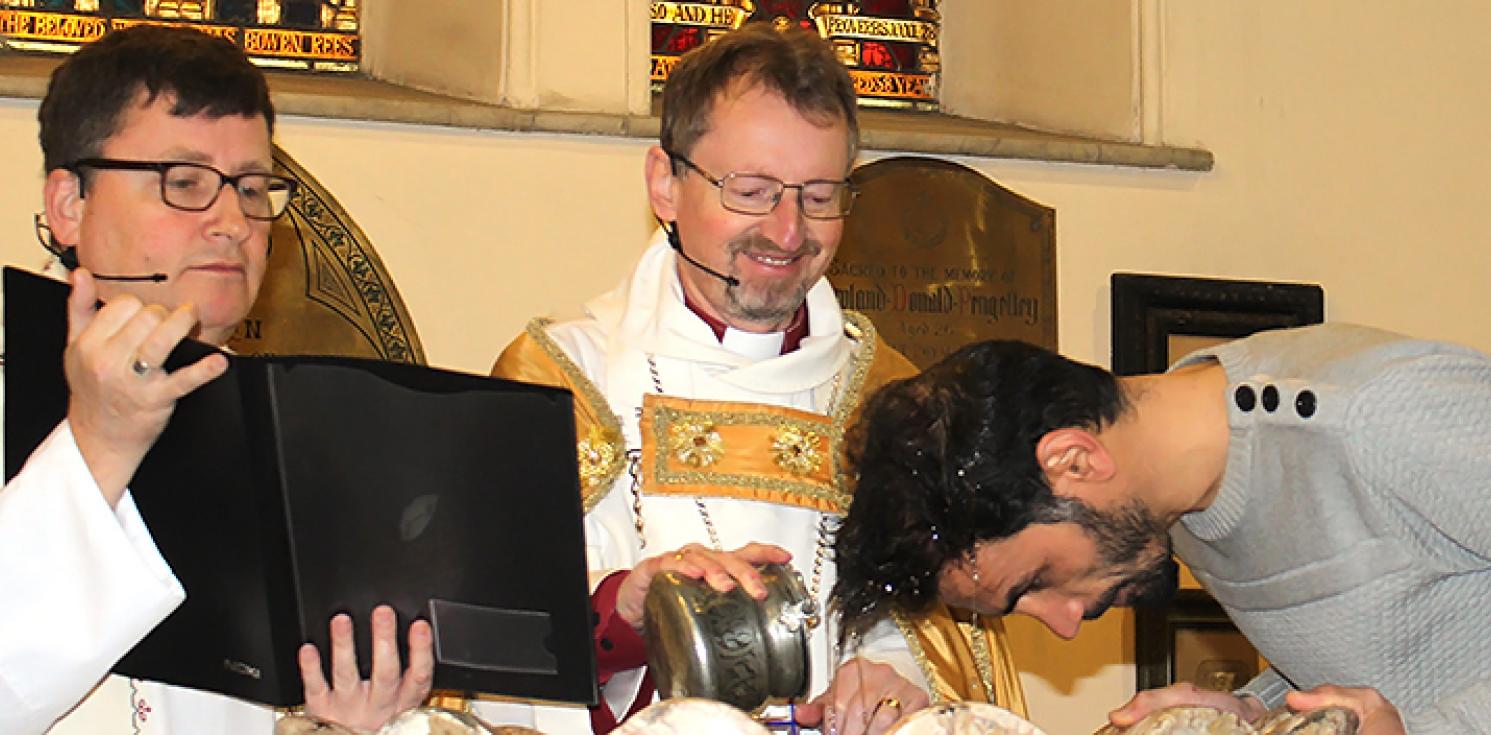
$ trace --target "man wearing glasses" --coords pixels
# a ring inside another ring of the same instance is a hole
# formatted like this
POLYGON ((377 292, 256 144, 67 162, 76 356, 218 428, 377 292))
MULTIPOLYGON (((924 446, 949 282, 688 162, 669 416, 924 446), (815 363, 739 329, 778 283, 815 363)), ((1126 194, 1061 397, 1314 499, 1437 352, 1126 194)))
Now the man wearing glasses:
MULTIPOLYGON (((264 77, 234 45, 188 29, 139 26, 109 35, 75 54, 56 70, 38 115, 47 174, 43 192, 50 247, 71 273, 68 341, 63 364, 71 394, 67 418, 33 453, 13 481, 0 491, 0 647, 0 731, 9 735, 41 734, 72 709, 57 732, 175 735, 265 734, 274 728, 274 711, 226 697, 154 683, 107 676, 109 668, 180 603, 185 593, 158 552, 126 486, 165 426, 178 399, 224 373, 228 361, 217 354, 167 374, 160 365, 184 336, 222 346, 248 312, 265 273, 270 225, 288 207, 296 182, 273 174, 270 141, 274 116, 264 77)), ((331 621, 334 668, 329 685, 313 646, 299 651, 309 713, 362 729, 377 729, 389 715, 423 701, 432 669, 428 624, 410 626, 410 667, 401 675, 392 609, 380 608, 374 615, 373 680, 359 679, 348 618, 331 621)))
MULTIPOLYGON (((837 472, 838 438, 864 391, 914 369, 878 338, 867 319, 842 312, 824 275, 834 255, 855 193, 847 179, 857 149, 856 103, 851 81, 826 44, 809 31, 749 26, 706 44, 679 61, 665 89, 660 145, 649 149, 644 167, 649 199, 662 227, 622 285, 586 304, 587 319, 562 324, 534 323, 498 358, 493 375, 570 387, 576 395, 580 466, 603 698, 590 713, 539 708, 527 723, 549 732, 605 731, 654 699, 643 638, 643 600, 653 577, 666 570, 706 581, 719 592, 741 587, 758 600, 767 594, 754 564, 790 563, 807 591, 814 706, 795 708, 797 720, 846 735, 882 732, 904 713, 928 704, 927 683, 897 625, 888 619, 839 653, 823 607, 834 580, 829 546, 849 497, 837 472)), ((493 718, 521 720, 519 713, 482 710, 493 718)))

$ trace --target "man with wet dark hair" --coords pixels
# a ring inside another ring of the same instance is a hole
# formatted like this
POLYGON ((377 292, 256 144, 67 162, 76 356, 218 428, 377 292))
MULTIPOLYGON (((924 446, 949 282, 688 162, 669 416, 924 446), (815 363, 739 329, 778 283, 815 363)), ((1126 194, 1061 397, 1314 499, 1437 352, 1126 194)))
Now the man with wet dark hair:
MULTIPOLYGON (((274 116, 265 78, 232 43, 183 28, 142 25, 112 33, 83 48, 56 69, 38 115, 46 169, 43 197, 50 245, 72 282, 64 368, 71 393, 67 415, 0 493, 0 583, 7 595, 0 607, 0 731, 10 735, 40 734, 73 709, 58 730, 159 735, 264 735, 274 726, 274 711, 219 695, 107 675, 111 666, 183 601, 184 592, 156 548, 126 486, 164 428, 178 399, 222 374, 228 363, 220 354, 168 373, 161 363, 184 336, 222 346, 250 309, 265 273, 270 225, 288 206, 296 182, 274 174, 270 143, 274 116)), ((432 675, 429 627, 422 622, 411 625, 409 667, 401 674, 392 609, 374 610, 373 679, 360 680, 348 617, 330 621, 333 668, 329 684, 314 646, 299 651, 308 712, 361 729, 377 729, 389 715, 423 701, 432 675)))
POLYGON ((838 539, 835 603, 849 627, 887 607, 916 610, 937 599, 984 616, 1029 614, 1065 638, 1110 606, 1163 601, 1175 585, 1171 545, 1272 666, 1235 693, 1201 691, 1187 684, 1142 693, 1111 716, 1115 725, 1128 726, 1156 707, 1207 704, 1255 720, 1269 708, 1349 707, 1361 717, 1361 735, 1483 733, 1491 719, 1491 642, 1476 611, 1491 601, 1491 412, 1491 357, 1460 346, 1419 341, 1364 327, 1337 324, 1265 333, 1193 353, 1164 374, 1121 378, 1017 341, 969 345, 917 377, 889 385, 869 400, 854 431, 853 463, 860 476, 853 504, 838 539))
MULTIPOLYGON (((1020 342, 989 342, 968 347, 912 380, 896 384, 871 397, 850 440, 851 462, 861 474, 860 486, 873 490, 858 495, 839 538, 840 581, 835 600, 854 619, 865 619, 888 607, 919 611, 938 598, 941 570, 964 560, 979 542, 1010 537, 1031 524, 1075 523, 1094 535, 1111 564, 1145 557, 1145 544, 1165 527, 1138 507, 1103 513, 1083 501, 1053 493, 1033 452, 990 451, 1002 447, 1035 447, 1043 435, 1062 427, 1077 427, 1094 432, 1112 423, 1130 407, 1116 377, 1098 368, 1073 362, 1040 348, 1020 342), (894 426, 923 426, 925 431, 891 431, 894 426)), ((1169 565, 1153 567, 1161 578, 1169 565)), ((1168 555, 1149 553, 1156 560, 1168 555)))

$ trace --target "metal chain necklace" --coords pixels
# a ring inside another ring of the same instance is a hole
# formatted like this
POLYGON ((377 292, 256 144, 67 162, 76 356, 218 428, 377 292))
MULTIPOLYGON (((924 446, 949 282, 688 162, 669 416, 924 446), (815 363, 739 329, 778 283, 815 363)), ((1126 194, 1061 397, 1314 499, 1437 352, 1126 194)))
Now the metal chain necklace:
MULTIPOLYGON (((816 538, 814 558, 808 592, 808 599, 804 601, 800 609, 805 624, 811 629, 817 628, 822 620, 819 598, 822 584, 822 574, 829 551, 833 544, 834 532, 829 514, 819 511, 816 526, 816 538)), ((712 548, 719 553, 724 551, 718 531, 702 497, 693 495, 693 501, 706 531, 712 548)), ((633 470, 633 507, 639 538, 643 528, 639 474, 633 470)), ((660 395, 665 394, 655 358, 650 352, 646 357, 650 375, 656 392, 660 395)), ((824 413, 830 414, 838 398, 841 372, 835 372, 824 413)))
POLYGON ((972 598, 974 603, 971 607, 971 628, 969 635, 975 656, 975 666, 980 682, 990 702, 995 701, 995 684, 992 678, 992 662, 979 661, 981 651, 987 658, 987 651, 973 641, 984 635, 983 630, 983 623, 978 608, 978 596, 980 589, 980 574, 977 555, 977 545, 968 557, 972 566, 971 570, 972 598))

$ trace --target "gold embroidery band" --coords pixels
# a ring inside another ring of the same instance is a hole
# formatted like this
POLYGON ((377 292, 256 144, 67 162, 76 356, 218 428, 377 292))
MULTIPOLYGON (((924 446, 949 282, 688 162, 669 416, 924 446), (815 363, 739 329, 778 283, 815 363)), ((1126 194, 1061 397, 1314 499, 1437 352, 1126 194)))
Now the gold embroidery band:
POLYGON ((835 487, 833 453, 839 450, 841 432, 827 416, 791 408, 751 403, 694 400, 650 394, 643 397, 641 474, 643 494, 719 497, 770 502, 832 513, 844 513, 849 499, 835 487))

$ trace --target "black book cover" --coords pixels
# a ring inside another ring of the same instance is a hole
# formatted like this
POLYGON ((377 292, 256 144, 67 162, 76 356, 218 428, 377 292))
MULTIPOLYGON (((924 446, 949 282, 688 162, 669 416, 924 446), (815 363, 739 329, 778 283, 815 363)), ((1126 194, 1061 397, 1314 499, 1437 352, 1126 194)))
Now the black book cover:
MULTIPOLYGON (((353 615, 363 676, 370 666, 369 613, 376 604, 391 604, 399 613, 401 655, 409 621, 423 616, 436 627, 436 688, 595 704, 597 694, 570 393, 562 390, 403 364, 349 358, 231 356, 229 372, 180 401, 170 423, 130 483, 131 492, 158 547, 187 592, 187 600, 116 665, 117 673, 223 693, 278 706, 298 704, 302 697, 296 650, 305 640, 319 645, 329 675, 328 621, 338 611, 353 615)), ((4 275, 6 310, 6 479, 66 414, 67 391, 61 363, 66 336, 66 284, 8 268, 4 275)), ((178 346, 165 367, 173 370, 214 350, 190 339, 178 346)))

